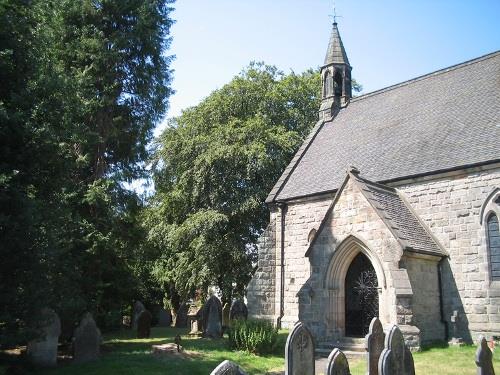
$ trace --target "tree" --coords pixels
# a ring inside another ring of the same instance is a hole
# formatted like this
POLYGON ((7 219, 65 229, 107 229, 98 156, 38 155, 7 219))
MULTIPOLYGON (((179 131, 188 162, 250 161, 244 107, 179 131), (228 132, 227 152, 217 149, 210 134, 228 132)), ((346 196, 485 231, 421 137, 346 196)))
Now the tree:
POLYGON ((157 249, 157 259, 154 271, 156 278, 165 284, 173 284, 177 292, 184 298, 193 293, 195 289, 217 284, 223 292, 223 299, 228 300, 233 292, 242 293, 251 276, 256 255, 255 243, 267 222, 267 209, 264 203, 265 197, 301 142, 316 120, 319 105, 320 78, 318 73, 311 70, 299 75, 294 73, 286 75, 275 68, 261 63, 252 63, 248 68, 221 89, 214 92, 197 106, 185 110, 182 115, 171 120, 159 140, 155 157, 154 180, 156 191, 151 200, 145 223, 149 231, 149 240, 157 249))
POLYGON ((148 156, 147 145, 152 137, 152 130, 165 111, 170 93, 170 57, 165 53, 169 46, 171 0, 75 1, 70 0, 28 1, 4 0, 0 3, 1 78, 0 97, 1 140, 0 201, 3 205, 0 220, 0 237, 3 242, 0 291, 3 303, 0 312, 0 334, 2 338, 15 336, 42 304, 51 306, 70 323, 86 310, 94 311, 103 325, 111 312, 118 312, 138 291, 136 255, 142 252, 143 230, 137 224, 142 202, 136 194, 124 188, 123 183, 145 175, 144 162, 148 156))

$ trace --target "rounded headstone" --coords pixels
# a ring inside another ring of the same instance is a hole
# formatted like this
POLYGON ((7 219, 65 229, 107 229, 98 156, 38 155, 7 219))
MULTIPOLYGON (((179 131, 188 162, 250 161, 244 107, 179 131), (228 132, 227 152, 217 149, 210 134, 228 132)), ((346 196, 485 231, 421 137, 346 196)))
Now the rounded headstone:
POLYGON ((248 310, 246 304, 241 300, 236 300, 232 303, 229 315, 230 320, 238 319, 242 319, 246 320, 248 317, 248 310))
POLYGON ((246 375, 246 373, 236 364, 235 363, 228 360, 226 360, 222 362, 209 374, 212 375, 246 375))
POLYGON ((145 310, 140 313, 138 318, 137 321, 137 338, 148 338, 150 337, 150 333, 152 317, 151 313, 147 310, 145 310))
POLYGON ((296 375, 313 374, 315 373, 314 342, 313 337, 305 325, 301 322, 297 322, 288 336, 285 349, 285 373, 288 375, 296 375))
POLYGON ((80 363, 93 361, 98 359, 100 354, 101 334, 91 314, 87 312, 83 317, 79 325, 74 332, 73 351, 73 355, 74 361, 80 363))
POLYGON ((203 308, 203 336, 210 338, 220 338, 222 335, 222 305, 219 299, 213 294, 206 302, 203 308))

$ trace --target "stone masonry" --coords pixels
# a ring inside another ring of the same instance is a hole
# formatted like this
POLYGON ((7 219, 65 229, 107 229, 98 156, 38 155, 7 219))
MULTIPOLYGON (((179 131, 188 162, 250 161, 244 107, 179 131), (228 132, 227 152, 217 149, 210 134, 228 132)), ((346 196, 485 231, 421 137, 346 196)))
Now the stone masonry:
POLYGON ((320 225, 334 198, 334 194, 324 194, 309 198, 288 201, 286 209, 272 208, 271 222, 259 247, 259 268, 248 288, 249 316, 264 317, 276 322, 280 315, 281 239, 281 227, 282 213, 285 218, 284 248, 285 260, 284 315, 281 320, 283 327, 292 327, 297 320, 305 322, 317 340, 330 340, 343 336, 343 290, 335 276, 348 260, 335 266, 337 247, 349 258, 351 253, 341 247, 351 238, 356 239, 351 247, 362 246, 373 264, 379 281, 380 319, 384 325, 399 324, 407 340, 414 341, 408 345, 416 347, 422 342, 444 339, 445 329, 440 313, 439 266, 442 271, 443 307, 444 319, 449 323, 453 311, 458 311, 461 316, 460 334, 466 339, 475 339, 480 334, 500 334, 500 285, 489 281, 484 224, 481 224, 481 213, 485 215, 486 200, 493 190, 500 186, 500 167, 481 170, 464 170, 459 173, 441 175, 393 184, 433 235, 437 243, 450 255, 440 263, 438 256, 418 254, 404 251, 387 226, 354 183, 349 180, 341 193, 320 232, 320 225), (314 245, 305 256, 315 236, 314 245))

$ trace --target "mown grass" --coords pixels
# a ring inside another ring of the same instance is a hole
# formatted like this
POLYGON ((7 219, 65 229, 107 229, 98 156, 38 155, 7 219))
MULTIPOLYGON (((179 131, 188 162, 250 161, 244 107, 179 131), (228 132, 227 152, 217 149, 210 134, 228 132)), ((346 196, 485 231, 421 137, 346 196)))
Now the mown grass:
MULTIPOLYGON (((269 372, 278 372, 284 370, 284 347, 287 331, 280 331, 279 343, 274 354, 265 356, 258 356, 239 351, 231 351, 228 346, 228 339, 212 340, 189 337, 186 329, 164 328, 152 328, 152 338, 146 339, 136 339, 134 332, 130 330, 117 332, 105 335, 101 358, 96 362, 85 364, 74 364, 69 361, 61 361, 57 368, 40 371, 25 369, 23 373, 29 374, 33 373, 47 375, 71 374, 80 375, 128 374, 155 375, 208 375, 221 362, 226 359, 236 362, 249 374, 265 374, 269 372), (182 336, 182 343, 186 351, 198 353, 191 358, 159 358, 151 354, 151 345, 172 342, 179 332, 182 336)), ((474 361, 476 346, 466 346, 464 347, 433 347, 414 354, 414 358, 417 375, 437 374, 442 375, 476 375, 476 367, 474 361)), ((366 375, 366 359, 349 360, 352 375, 366 375)), ((498 350, 494 355, 494 365, 496 374, 500 374, 500 354, 498 350)), ((325 373, 323 368, 317 368, 317 374, 325 373)), ((0 375, 2 372, 2 365, 0 365, 0 375)))

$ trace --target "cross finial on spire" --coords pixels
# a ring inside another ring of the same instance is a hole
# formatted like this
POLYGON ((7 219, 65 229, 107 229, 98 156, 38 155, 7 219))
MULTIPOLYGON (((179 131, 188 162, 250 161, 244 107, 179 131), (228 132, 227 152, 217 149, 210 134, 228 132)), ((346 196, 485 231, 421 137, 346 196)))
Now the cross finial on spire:
POLYGON ((333 18, 333 23, 336 24, 337 22, 337 18, 342 18, 342 16, 337 15, 336 10, 336 4, 335 0, 333 0, 333 15, 328 15, 333 18))

